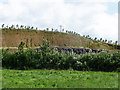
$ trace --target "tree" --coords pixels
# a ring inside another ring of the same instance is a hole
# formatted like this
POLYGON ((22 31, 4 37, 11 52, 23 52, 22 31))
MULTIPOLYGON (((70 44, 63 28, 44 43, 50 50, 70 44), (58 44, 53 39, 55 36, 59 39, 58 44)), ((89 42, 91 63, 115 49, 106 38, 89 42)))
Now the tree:
POLYGON ((100 41, 102 41, 102 38, 100 38, 100 41))
POLYGON ((9 27, 9 30, 11 30, 11 27, 9 27))
POLYGON ((19 29, 19 25, 17 23, 16 28, 19 29))
POLYGON ((73 33, 76 34, 76 32, 73 33))
POLYGON ((14 29, 14 25, 13 26, 12 24, 11 29, 14 29))
POLYGON ((85 37, 85 35, 82 36, 85 37))
POLYGON ((32 31, 34 28, 35 27, 31 27, 32 31))
POLYGON ((22 26, 21 24, 20 29, 23 29, 23 25, 22 26))
POLYGON ((66 30, 66 33, 68 33, 68 30, 66 30))
POLYGON ((112 40, 110 40, 110 43, 112 43, 112 40))
POLYGON ((32 48, 32 37, 30 40, 30 45, 32 48))
POLYGON ((52 32, 54 30, 52 27, 52 32))
POLYGON ((31 26, 27 26, 26 30, 27 28, 29 31, 30 27, 31 26))
POLYGON ((115 41, 115 47, 113 48, 117 49, 117 47, 118 41, 115 41))
POLYGON ((8 25, 7 24, 6 29, 8 29, 8 25))
POLYGON ((50 28, 46 28, 47 32, 49 29, 50 28))
POLYGON ((89 38, 91 36, 87 35, 86 38, 89 38))
POLYGON ((27 29, 27 26, 25 26, 25 29, 27 29))
POLYGON ((50 45, 50 41, 44 39, 43 42, 43 43, 41 47, 42 51, 45 53, 49 51, 50 51, 50 47, 49 49, 50 45))
POLYGON ((26 46, 28 49, 28 37, 26 40, 26 46))
POLYGON ((107 40, 104 41, 107 42, 107 40))
POLYGON ((108 43, 112 43, 112 40, 111 40, 109 41, 108 42, 108 43))
POLYGON ((55 32, 58 32, 58 29, 55 29, 55 32))
POLYGON ((5 24, 2 24, 2 29, 3 29, 5 24))
POLYGON ((97 40, 97 37, 95 37, 94 40, 97 40))
POLYGON ((115 41, 116 46, 118 43, 118 41, 115 41))
POLYGON ((64 32, 64 29, 61 30, 64 32))
POLYGON ((73 31, 70 32, 73 34, 73 31))
POLYGON ((37 30, 38 30, 37 26, 36 29, 37 30))
POLYGON ((22 40, 18 47, 18 51, 21 52, 23 52, 23 49, 25 44, 22 40))

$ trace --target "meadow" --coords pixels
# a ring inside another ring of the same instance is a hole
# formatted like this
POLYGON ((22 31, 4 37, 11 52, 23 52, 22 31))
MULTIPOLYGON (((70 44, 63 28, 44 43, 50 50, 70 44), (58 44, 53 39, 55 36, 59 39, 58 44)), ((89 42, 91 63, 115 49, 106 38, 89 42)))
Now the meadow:
POLYGON ((3 69, 2 74, 3 77, 2 78, 3 81, 2 82, 3 88, 118 88, 118 73, 114 72, 95 72, 81 71, 63 70, 15 70, 3 69))

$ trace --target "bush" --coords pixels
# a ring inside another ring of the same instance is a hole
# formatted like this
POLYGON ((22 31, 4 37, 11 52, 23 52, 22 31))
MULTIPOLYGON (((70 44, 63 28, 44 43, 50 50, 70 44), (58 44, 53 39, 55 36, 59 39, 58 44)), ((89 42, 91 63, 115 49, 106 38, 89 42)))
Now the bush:
POLYGON ((34 49, 29 48, 25 51, 23 51, 23 48, 18 51, 19 52, 14 53, 10 53, 4 50, 3 53, 2 63, 4 68, 15 69, 49 69, 69 69, 87 71, 119 71, 120 69, 120 52, 117 52, 112 54, 104 52, 98 53, 89 53, 78 55, 72 52, 72 53, 65 54, 64 52, 60 53, 57 51, 53 50, 49 48, 50 43, 46 40, 44 40, 42 47, 41 45, 41 50, 37 51, 33 50, 34 49))

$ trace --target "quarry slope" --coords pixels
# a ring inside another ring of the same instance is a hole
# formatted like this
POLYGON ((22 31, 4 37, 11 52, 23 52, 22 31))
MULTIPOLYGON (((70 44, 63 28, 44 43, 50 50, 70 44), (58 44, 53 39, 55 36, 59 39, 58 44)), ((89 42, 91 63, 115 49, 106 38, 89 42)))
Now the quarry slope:
POLYGON ((21 41, 25 42, 25 46, 28 45, 26 46, 33 47, 38 47, 43 44, 42 43, 43 39, 46 39, 50 41, 51 46, 67 47, 85 48, 89 48, 102 49, 112 50, 114 48, 110 45, 109 45, 106 43, 101 42, 89 39, 86 38, 81 36, 72 34, 59 32, 46 31, 30 30, 32 31, 16 29, 8 30, 2 30, 1 28, 2 34, 2 47, 18 47, 18 45, 19 45, 21 41))

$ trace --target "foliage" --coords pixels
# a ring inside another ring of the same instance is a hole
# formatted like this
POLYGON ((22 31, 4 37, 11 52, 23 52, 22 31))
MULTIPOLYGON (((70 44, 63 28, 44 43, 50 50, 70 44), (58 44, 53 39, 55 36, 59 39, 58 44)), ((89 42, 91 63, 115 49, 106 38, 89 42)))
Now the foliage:
MULTIPOLYGON (((37 30, 39 29, 36 27, 31 26, 19 25, 18 24, 16 25, 7 26, 9 25, 6 26, 5 24, 2 24, 1 26, 3 30, 15 30, 15 29, 19 30, 23 30, 27 29, 28 31, 37 30)), ((71 34, 79 36, 81 35, 73 31, 70 31, 66 30, 65 32, 64 28, 61 28, 60 31, 57 30, 59 29, 53 29, 52 27, 51 31, 53 32, 62 32, 71 34), (62 30, 61 31, 61 29, 62 29, 62 30)), ((50 29, 51 28, 47 28, 42 31, 49 31, 50 29)))
POLYGON ((26 40, 26 48, 28 48, 28 37, 26 40))
POLYGON ((19 44, 18 49, 18 51, 21 52, 23 52, 23 50, 25 43, 23 41, 19 44))
POLYGON ((6 52, 8 51, 3 52, 3 56, 2 61, 3 67, 13 69, 70 69, 82 71, 119 71, 120 65, 120 52, 112 53, 112 54, 104 52, 98 53, 89 53, 78 55, 72 52, 72 53, 65 54, 64 52, 60 53, 56 51, 49 48, 50 42, 44 39, 43 44, 40 49, 41 50, 34 50, 30 48, 29 48, 25 51, 23 51, 23 48, 24 44, 22 41, 20 45, 19 44, 18 52, 12 53, 6 52))

